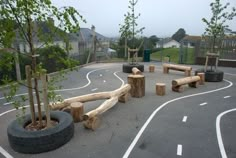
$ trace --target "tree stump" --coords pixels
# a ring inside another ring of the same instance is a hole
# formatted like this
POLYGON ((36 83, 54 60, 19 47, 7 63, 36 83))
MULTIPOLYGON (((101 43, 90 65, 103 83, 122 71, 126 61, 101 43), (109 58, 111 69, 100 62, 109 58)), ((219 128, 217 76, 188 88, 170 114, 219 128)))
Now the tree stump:
POLYGON ((206 84, 205 83, 205 73, 197 73, 197 74, 200 78, 199 84, 202 85, 206 84))
POLYGON ((165 90, 166 92, 165 88, 166 90, 166 84, 164 83, 156 83, 156 94, 162 96, 166 95, 165 94, 165 90))
POLYGON ((75 102, 70 105, 71 107, 71 114, 73 118, 74 122, 78 122, 83 121, 84 109, 83 104, 80 102, 75 102))
POLYGON ((163 65, 163 72, 164 74, 168 74, 169 72, 169 68, 168 67, 163 65))
POLYGON ((149 72, 155 72, 155 65, 150 65, 149 68, 149 72))
POLYGON ((132 97, 140 98, 141 97, 145 96, 145 79, 144 75, 129 75, 128 78, 128 82, 131 86, 131 88, 130 93, 132 97))

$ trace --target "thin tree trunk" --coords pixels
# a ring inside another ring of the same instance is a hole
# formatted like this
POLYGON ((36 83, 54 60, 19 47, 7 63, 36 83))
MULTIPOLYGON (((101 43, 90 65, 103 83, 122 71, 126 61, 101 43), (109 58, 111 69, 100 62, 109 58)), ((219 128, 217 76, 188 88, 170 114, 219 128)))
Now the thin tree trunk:
POLYGON ((28 27, 28 35, 30 50, 32 62, 32 67, 34 78, 34 86, 36 97, 37 104, 38 110, 39 126, 41 129, 42 125, 42 116, 40 100, 38 86, 37 71, 36 64, 37 66, 36 57, 37 57, 35 51, 33 43, 33 39, 32 34, 33 34, 32 30, 33 28, 32 21, 30 17, 30 16, 27 17, 28 27))

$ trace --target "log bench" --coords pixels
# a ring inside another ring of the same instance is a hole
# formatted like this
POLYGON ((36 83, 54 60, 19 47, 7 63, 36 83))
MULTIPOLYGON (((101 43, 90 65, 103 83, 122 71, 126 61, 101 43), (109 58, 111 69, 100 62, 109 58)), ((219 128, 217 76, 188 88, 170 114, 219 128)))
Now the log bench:
POLYGON ((164 74, 168 74, 169 73, 169 69, 180 71, 185 72, 185 76, 191 76, 191 72, 192 68, 193 67, 180 65, 168 64, 163 64, 163 72, 164 74))
POLYGON ((187 77, 178 79, 172 80, 172 91, 178 92, 182 92, 184 89, 183 90, 183 85, 184 85, 188 84, 190 88, 191 87, 197 88, 198 84, 199 84, 200 78, 199 76, 193 76, 191 77, 187 77))

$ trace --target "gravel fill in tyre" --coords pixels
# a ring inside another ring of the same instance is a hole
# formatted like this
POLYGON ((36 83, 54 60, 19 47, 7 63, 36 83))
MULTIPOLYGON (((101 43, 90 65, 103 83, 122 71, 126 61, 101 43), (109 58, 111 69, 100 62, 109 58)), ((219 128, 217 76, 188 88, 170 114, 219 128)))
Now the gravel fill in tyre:
POLYGON ((123 72, 126 73, 132 73, 132 68, 134 67, 138 68, 142 73, 144 70, 144 65, 136 64, 123 64, 123 72))
POLYGON ((8 127, 7 131, 9 143, 13 150, 14 150, 21 153, 25 153, 32 154, 45 152, 53 150, 65 144, 66 143, 73 137, 74 133, 74 125, 73 120, 70 114, 64 112, 58 111, 55 111, 51 112, 51 119, 54 120, 58 121, 58 124, 54 127, 43 130, 37 131, 29 131, 24 128, 27 124, 28 125, 31 121, 30 115, 26 115, 22 123, 24 124, 19 124, 18 120, 14 120, 8 127))
POLYGON ((195 71, 195 75, 197 75, 197 73, 202 72, 204 72, 205 74, 205 81, 208 82, 220 82, 222 81, 224 76, 224 72, 219 70, 216 71, 208 70, 205 72, 204 71, 204 69, 199 69, 195 71))

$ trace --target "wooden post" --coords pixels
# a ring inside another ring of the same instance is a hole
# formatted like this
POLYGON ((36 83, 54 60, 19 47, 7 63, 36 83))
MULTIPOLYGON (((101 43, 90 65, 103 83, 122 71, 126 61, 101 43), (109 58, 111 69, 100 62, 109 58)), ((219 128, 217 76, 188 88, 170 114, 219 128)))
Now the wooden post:
POLYGON ((84 121, 83 125, 85 126, 83 127, 94 130, 98 128, 100 126, 101 122, 101 120, 97 117, 92 117, 88 119, 89 120, 84 121))
POLYGON ((156 83, 156 94, 162 96, 166 95, 165 94, 166 84, 164 83, 156 83))
POLYGON ((200 78, 199 84, 202 85, 206 84, 205 83, 205 73, 197 73, 197 74, 200 78))
POLYGON ((42 88, 43 100, 45 112, 47 124, 47 128, 51 127, 51 122, 50 111, 48 98, 47 94, 48 96, 47 87, 47 81, 46 70, 42 72, 40 76, 42 83, 42 88))
POLYGON ((149 68, 149 72, 155 72, 155 65, 150 65, 149 68))
POLYGON ((169 72, 169 68, 165 65, 163 65, 163 72, 164 74, 168 74, 169 72))
POLYGON ((31 68, 29 65, 26 65, 25 68, 26 76, 27 84, 29 99, 30 108, 31 118, 32 124, 35 125, 36 123, 35 112, 34 101, 33 97, 33 93, 32 88, 33 90, 32 84, 32 80, 31 82, 32 77, 32 73, 31 68))
POLYGON ((74 122, 78 122, 83 121, 84 109, 83 104, 80 102, 75 102, 70 105, 71 107, 71 114, 73 118, 74 122))
POLYGON ((191 76, 191 70, 185 70, 185 76, 191 76))
POLYGON ((129 75, 128 78, 128 82, 131 86, 131 88, 130 93, 132 97, 137 97, 137 98, 145 96, 145 79, 144 75, 129 75))
POLYGON ((118 101, 122 103, 126 103, 127 102, 130 95, 130 93, 127 93, 123 95, 118 98, 118 101))

